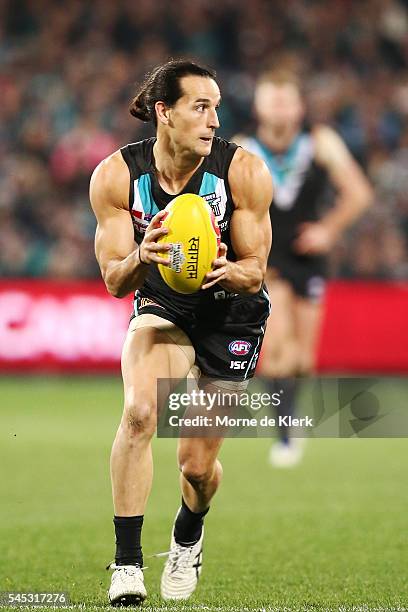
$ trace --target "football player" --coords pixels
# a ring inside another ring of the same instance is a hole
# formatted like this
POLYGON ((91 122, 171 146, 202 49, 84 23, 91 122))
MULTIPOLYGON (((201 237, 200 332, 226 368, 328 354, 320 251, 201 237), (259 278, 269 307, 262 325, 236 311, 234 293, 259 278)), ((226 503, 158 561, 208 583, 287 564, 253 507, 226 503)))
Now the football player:
MULTIPOLYGON (((265 161, 273 178, 274 197, 269 210, 274 231, 273 247, 268 258, 267 284, 271 300, 273 314, 270 318, 264 344, 260 373, 266 377, 279 378, 278 387, 283 391, 279 414, 292 415, 297 385, 296 377, 314 373, 318 337, 327 272, 327 255, 346 229, 357 220, 370 204, 373 196, 372 189, 363 172, 338 134, 328 125, 308 126, 305 120, 305 104, 299 79, 293 71, 282 68, 266 72, 260 76, 255 89, 254 107, 258 125, 254 135, 237 135, 233 140, 265 161), (322 199, 326 194, 329 181, 337 193, 334 206, 325 212, 321 209, 322 199)), ((280 431, 280 442, 271 447, 270 461, 274 465, 283 467, 296 464, 301 457, 301 442, 290 439, 288 429, 284 427, 280 431)))
MULTIPOLYGON (((151 445, 157 419, 157 379, 178 380, 193 372, 213 381, 214 389, 243 390, 253 373, 261 346, 269 309, 269 300, 263 283, 271 240, 269 206, 272 199, 272 181, 266 163, 258 157, 214 135, 219 125, 217 110, 222 97, 213 72, 189 61, 171 61, 157 68, 149 75, 132 102, 129 112, 139 120, 151 122, 156 129, 156 137, 125 146, 102 162, 93 173, 90 189, 91 203, 97 219, 96 254, 107 290, 118 298, 134 292, 134 309, 122 355, 122 369, 124 388, 124 411, 112 448, 111 465, 116 551, 109 597, 112 605, 139 603, 145 598, 141 534, 146 504, 151 488, 153 467, 151 445), (163 280, 157 268, 161 255, 168 253, 169 243, 157 243, 168 231, 159 225, 166 205, 176 196, 183 193, 200 194, 211 205, 220 227, 222 242, 219 254, 200 291, 191 295, 176 294, 163 280), (238 356, 230 351, 237 341, 241 348, 238 356), (231 367, 239 361, 240 368, 231 367)), ((222 478, 222 467, 217 457, 223 437, 188 437, 179 439, 177 458, 180 472, 181 504, 174 523, 169 556, 162 575, 161 592, 164 599, 187 599, 195 589, 201 568, 203 533, 203 520, 222 478)))

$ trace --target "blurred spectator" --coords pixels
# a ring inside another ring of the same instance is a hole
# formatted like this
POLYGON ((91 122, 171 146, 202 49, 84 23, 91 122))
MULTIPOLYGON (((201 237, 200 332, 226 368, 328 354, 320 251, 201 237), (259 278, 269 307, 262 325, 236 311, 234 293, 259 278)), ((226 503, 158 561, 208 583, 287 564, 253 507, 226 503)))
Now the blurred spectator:
POLYGON ((132 119, 126 109, 136 84, 151 67, 174 56, 192 56, 217 68, 223 95, 220 136, 228 137, 251 126, 252 85, 259 71, 276 61, 288 62, 303 76, 311 121, 328 121, 339 131, 358 160, 364 165, 376 189, 376 203, 368 215, 333 252, 332 271, 352 277, 402 279, 408 276, 408 3, 404 0, 340 0, 330 3, 330 11, 322 0, 252 0, 251 4, 243 0, 181 0, 177 2, 141 0, 72 0, 67 4, 51 0, 6 0, 0 4, 0 275, 15 276, 91 277, 98 273, 93 254, 94 217, 90 213, 87 194, 90 173, 100 160, 123 144, 152 135, 151 127, 132 119))

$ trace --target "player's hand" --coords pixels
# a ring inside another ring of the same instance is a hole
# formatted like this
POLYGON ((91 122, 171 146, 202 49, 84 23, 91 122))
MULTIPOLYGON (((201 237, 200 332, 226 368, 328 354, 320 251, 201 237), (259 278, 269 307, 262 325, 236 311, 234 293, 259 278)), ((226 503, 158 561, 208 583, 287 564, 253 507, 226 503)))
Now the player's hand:
POLYGON ((224 243, 220 243, 217 260, 216 258, 212 264, 212 271, 206 274, 204 278, 203 283, 201 289, 207 289, 227 278, 228 269, 229 263, 226 257, 228 246, 224 243))
POLYGON ((293 244, 295 252, 301 255, 318 255, 327 253, 332 247, 336 238, 332 231, 322 222, 308 222, 300 225, 298 229, 299 230, 299 234, 293 244))
POLYGON ((168 266, 170 262, 168 258, 166 259, 159 256, 158 253, 166 253, 171 249, 171 245, 167 243, 162 243, 158 244, 157 241, 168 233, 168 228, 162 226, 162 222, 167 215, 167 211, 163 210, 157 213, 152 219, 146 230, 143 240, 139 247, 139 256, 140 260, 143 264, 158 263, 168 266))

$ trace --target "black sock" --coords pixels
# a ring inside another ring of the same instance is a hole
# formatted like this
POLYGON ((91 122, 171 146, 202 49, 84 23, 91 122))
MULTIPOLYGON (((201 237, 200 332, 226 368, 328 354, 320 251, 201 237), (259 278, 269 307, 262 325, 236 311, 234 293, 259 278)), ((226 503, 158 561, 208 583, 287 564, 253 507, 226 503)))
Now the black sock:
MULTIPOLYGON (((287 378, 275 379, 275 387, 280 396, 281 400, 280 404, 276 408, 276 413, 279 420, 279 417, 289 416, 293 417, 295 410, 295 402, 298 385, 297 379, 293 377, 294 378, 287 378), (283 394, 279 392, 283 390, 283 394)), ((286 444, 289 442, 289 432, 290 428, 285 425, 281 425, 278 430, 278 434, 280 441, 286 444)))
POLYGON ((143 566, 143 557, 141 543, 141 534, 144 516, 138 516, 124 517, 114 516, 113 520, 115 528, 116 542, 116 550, 115 561, 116 565, 136 565, 143 566))
POLYGON ((208 513, 209 508, 202 512, 195 513, 190 510, 182 497, 182 505, 175 522, 174 536, 177 543, 183 546, 188 546, 197 542, 201 536, 203 524, 203 518, 208 513))

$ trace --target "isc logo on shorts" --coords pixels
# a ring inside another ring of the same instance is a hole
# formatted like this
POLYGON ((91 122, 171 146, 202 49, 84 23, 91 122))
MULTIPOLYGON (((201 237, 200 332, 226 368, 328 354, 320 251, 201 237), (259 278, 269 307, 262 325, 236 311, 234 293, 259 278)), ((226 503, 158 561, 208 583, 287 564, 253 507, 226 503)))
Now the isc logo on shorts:
POLYGON ((243 340, 235 340, 230 343, 228 348, 230 353, 231 353, 238 356, 243 356, 248 354, 251 348, 251 343, 243 340))

